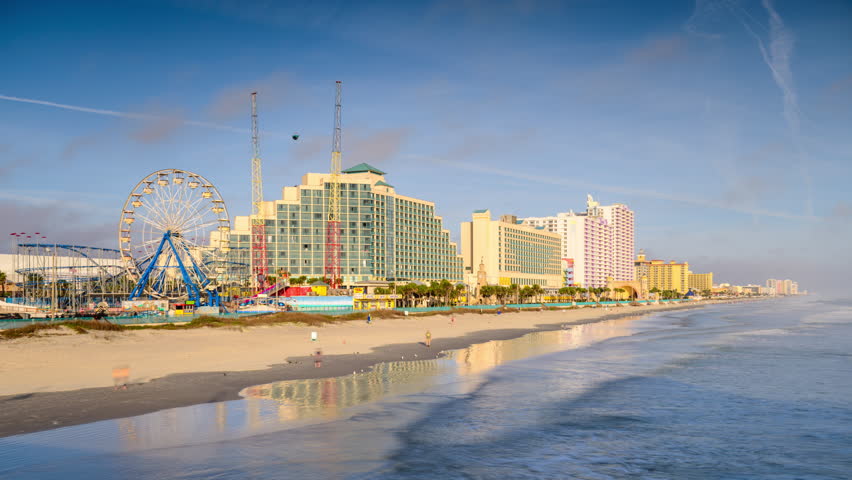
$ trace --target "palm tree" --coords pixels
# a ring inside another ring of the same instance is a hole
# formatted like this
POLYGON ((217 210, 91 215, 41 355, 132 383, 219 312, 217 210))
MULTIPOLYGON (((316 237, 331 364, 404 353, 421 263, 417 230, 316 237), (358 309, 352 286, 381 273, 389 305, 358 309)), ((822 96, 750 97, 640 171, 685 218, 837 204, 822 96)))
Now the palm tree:
POLYGON ((431 295, 430 287, 426 285, 419 285, 415 284, 415 297, 419 300, 425 299, 430 297, 431 295))
POLYGON ((2 297, 6 297, 6 290, 7 274, 4 272, 0 271, 0 288, 2 288, 2 297))
POLYGON ((505 299, 510 293, 510 287, 502 286, 495 286, 496 290, 495 293, 500 304, 505 304, 505 299))
POLYGON ((491 294, 492 296, 492 290, 491 292, 492 287, 488 285, 484 285, 479 288, 479 297, 483 300, 490 299, 491 294))
POLYGON ((544 292, 543 288, 539 285, 538 284, 534 284, 531 288, 533 295, 537 297, 538 303, 542 303, 540 301, 540 297, 544 292))
MULTIPOLYGON (((453 300, 455 304, 458 298, 467 293, 467 285, 460 283, 454 286, 452 294, 453 300)), ((469 299, 466 298, 466 303, 469 303, 469 299)))
POLYGON ((396 287, 397 292, 402 296, 402 302, 403 306, 411 306, 410 302, 411 302, 413 295, 413 288, 414 284, 410 283, 396 287))
POLYGON ((532 296, 532 292, 531 287, 527 286, 523 286, 518 293, 518 298, 519 296, 520 302, 518 303, 525 303, 526 299, 532 296))
MULTIPOLYGON (((390 282, 387 289, 389 294, 396 294, 397 292, 395 283, 391 282, 390 282)), ((394 299, 394 307, 398 306, 397 305, 396 299, 394 299)))
POLYGON ((576 299, 578 292, 579 287, 571 286, 567 288, 567 292, 572 302, 576 302, 576 299))
POLYGON ((439 292, 444 299, 444 305, 450 306, 451 302, 455 288, 453 283, 446 279, 442 279, 439 283, 439 292))
POLYGON ((515 303, 519 303, 520 288, 518 284, 510 284, 509 289, 509 293, 510 295, 514 295, 515 299, 515 303))

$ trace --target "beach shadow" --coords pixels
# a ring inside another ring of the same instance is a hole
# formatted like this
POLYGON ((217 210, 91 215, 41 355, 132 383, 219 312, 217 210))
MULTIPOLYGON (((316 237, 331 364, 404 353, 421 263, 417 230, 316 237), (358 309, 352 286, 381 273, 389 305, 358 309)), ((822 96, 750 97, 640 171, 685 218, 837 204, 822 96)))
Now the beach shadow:
POLYGON ((28 394, 24 394, 13 396, 9 398, 3 400, 3 402, 5 402, 17 400, 21 400, 25 399, 30 398, 35 394, 31 393, 26 393, 28 394))

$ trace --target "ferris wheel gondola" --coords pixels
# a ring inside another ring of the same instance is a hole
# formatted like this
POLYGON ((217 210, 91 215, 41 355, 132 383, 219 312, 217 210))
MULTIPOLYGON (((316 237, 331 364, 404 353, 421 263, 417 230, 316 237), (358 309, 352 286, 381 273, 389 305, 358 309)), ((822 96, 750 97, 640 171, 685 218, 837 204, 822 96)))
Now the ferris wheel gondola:
POLYGON ((217 279, 220 275, 215 266, 223 260, 229 249, 230 222, 225 202, 213 184, 198 174, 176 169, 166 169, 154 172, 140 181, 129 195, 123 207, 118 232, 121 257, 128 274, 137 283, 130 296, 131 300, 146 296, 160 299, 194 301, 199 305, 218 305, 217 279))

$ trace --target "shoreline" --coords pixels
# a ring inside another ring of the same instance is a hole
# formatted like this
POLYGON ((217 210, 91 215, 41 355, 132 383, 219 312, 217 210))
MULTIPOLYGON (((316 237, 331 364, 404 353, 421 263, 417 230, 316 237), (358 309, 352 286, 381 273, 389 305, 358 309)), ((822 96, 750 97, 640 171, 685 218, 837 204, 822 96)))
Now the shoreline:
MULTIPOLYGON (((457 322, 451 324, 449 315, 386 320, 377 319, 371 327, 359 321, 322 327, 254 327, 248 331, 268 344, 285 346, 296 337, 301 350, 323 348, 322 368, 314 368, 314 357, 307 355, 279 355, 280 363, 263 362, 264 358, 246 359, 239 365, 209 357, 220 351, 208 352, 187 370, 130 382, 127 390, 114 390, 110 379, 84 377, 77 383, 86 387, 52 391, 23 388, 33 381, 19 377, 19 390, 0 396, 0 438, 105 420, 141 415, 161 410, 198 404, 241 399, 239 392, 248 387, 280 381, 337 377, 384 362, 407 358, 420 360, 439 357, 442 351, 465 348, 473 344, 516 338, 535 331, 559 330, 563 325, 579 325, 632 316, 639 316, 737 302, 701 302, 696 304, 646 307, 615 307, 610 312, 598 308, 533 312, 508 312, 502 315, 473 313, 455 315, 457 322), (347 348, 345 337, 342 345, 329 342, 306 343, 303 335, 311 330, 318 331, 321 337, 333 337, 345 331, 353 340, 347 348), (433 331, 432 347, 428 348, 420 341, 399 341, 401 337, 410 337, 424 328, 433 331), (369 329, 388 329, 390 334, 373 336, 369 329), (490 326, 498 319, 503 326, 490 326), (231 365, 232 369, 210 367, 231 365), (453 331, 459 325, 469 326, 453 331)), ((211 342, 234 343, 246 335, 243 330, 208 329, 194 336, 181 331, 149 333, 143 337, 158 336, 172 340, 183 334, 181 341, 190 342, 193 336, 211 342)), ((121 348, 156 349, 151 344, 138 344, 152 339, 129 336, 117 339, 109 334, 81 340, 84 346, 94 350, 113 347, 110 342, 127 343, 121 348)), ((18 347, 50 352, 51 347, 77 340, 77 335, 66 338, 30 339, 16 340, 18 347)), ((170 350, 162 353, 167 366, 169 361, 179 362, 190 355, 170 350)), ((0 369, 0 379, 11 373, 0 369)), ((256 356, 270 355, 255 349, 256 356)), ((0 360, 7 353, 0 347, 0 360)))

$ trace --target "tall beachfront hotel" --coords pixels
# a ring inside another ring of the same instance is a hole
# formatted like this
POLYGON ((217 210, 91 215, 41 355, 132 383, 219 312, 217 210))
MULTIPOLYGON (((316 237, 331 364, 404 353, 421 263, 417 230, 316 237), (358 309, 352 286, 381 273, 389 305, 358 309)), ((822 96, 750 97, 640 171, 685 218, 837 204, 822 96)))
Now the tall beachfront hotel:
MULTIPOLYGON (((450 241, 450 232, 443 227, 441 217, 435 215, 435 203, 398 194, 393 186, 386 182, 386 173, 370 165, 363 163, 341 171, 341 277, 344 285, 373 281, 429 281, 446 279, 456 282, 462 281, 462 260, 455 243, 450 241)), ((294 276, 322 277, 324 270, 326 232, 330 173, 306 173, 300 185, 283 187, 281 199, 264 202, 261 214, 266 224, 269 275, 275 275, 285 271, 294 276)), ((233 256, 247 262, 251 244, 251 225, 249 216, 236 216, 230 236, 233 256)))
POLYGON ((562 238, 562 258, 565 263, 573 266, 573 285, 585 287, 606 287, 608 278, 617 281, 634 281, 634 213, 624 204, 617 204, 602 206, 589 195, 587 199, 587 208, 585 212, 577 213, 570 211, 547 217, 530 217, 523 220, 523 224, 544 228, 549 231, 560 234, 562 238))

